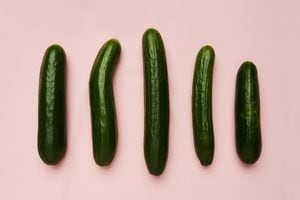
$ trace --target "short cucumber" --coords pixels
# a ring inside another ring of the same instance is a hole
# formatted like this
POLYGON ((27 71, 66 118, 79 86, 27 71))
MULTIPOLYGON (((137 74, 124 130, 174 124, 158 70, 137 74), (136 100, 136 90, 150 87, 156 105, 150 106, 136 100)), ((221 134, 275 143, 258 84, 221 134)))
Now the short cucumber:
POLYGON ((54 165, 61 161, 64 156, 66 149, 66 93, 65 89, 66 77, 66 57, 63 48, 58 45, 51 45, 46 51, 44 55, 40 71, 39 86, 39 94, 38 117, 38 151, 41 159, 48 165, 54 165))
POLYGON ((236 147, 239 158, 245 163, 250 164, 255 163, 258 159, 261 153, 261 138, 260 115, 260 106, 259 87, 256 67, 253 63, 248 61, 243 63, 238 72, 237 77, 236 86, 235 109, 235 127, 236 147))
POLYGON ((92 126, 93 155, 96 163, 101 166, 105 166, 109 165, 112 161, 114 157, 116 151, 117 139, 117 127, 115 111, 114 95, 113 91, 112 80, 113 73, 121 52, 121 47, 118 41, 114 39, 111 39, 104 44, 100 50, 94 62, 90 76, 89 85, 90 99, 90 103, 92 126))
POLYGON ((212 92, 213 70, 214 60, 215 54, 213 48, 209 46, 204 46, 206 47, 201 48, 197 56, 196 61, 193 81, 192 104, 193 127, 194 139, 194 145, 196 153, 202 165, 206 166, 211 164, 213 159, 214 153, 214 135, 212 113, 212 92))
POLYGON ((152 28, 145 31, 142 41, 143 47, 144 78, 144 85, 145 89, 144 92, 145 114, 144 121, 145 119, 144 136, 144 155, 148 170, 152 175, 159 176, 164 170, 166 165, 168 154, 169 121, 169 100, 168 81, 167 66, 164 45, 161 37, 158 31, 152 28))

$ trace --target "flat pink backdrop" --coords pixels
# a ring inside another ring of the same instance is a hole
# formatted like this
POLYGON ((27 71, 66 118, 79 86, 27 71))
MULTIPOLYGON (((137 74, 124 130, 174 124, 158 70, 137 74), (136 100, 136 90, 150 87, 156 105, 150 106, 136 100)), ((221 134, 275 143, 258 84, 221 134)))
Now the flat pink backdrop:
POLYGON ((14 200, 21 199, 47 200, 118 199, 138 200, 167 199, 179 200, 188 199, 272 200, 300 200, 300 136, 299 132, 300 116, 300 3, 296 0, 243 1, 239 0, 215 1, 191 0, 183 2, 178 0, 124 1, 109 0, 77 1, 0 0, 0 92, 0 135, 0 199, 14 200), (141 41, 143 32, 150 27, 158 28, 164 40, 167 54, 170 91, 170 137, 169 157, 164 174, 158 178, 149 175, 145 165, 143 154, 143 71, 141 41), (38 82, 40 66, 45 49, 53 43, 61 44, 66 51, 68 64, 68 149, 64 160, 56 167, 48 167, 40 160, 37 150, 37 124, 38 82), (88 93, 88 82, 92 64, 99 49, 104 42, 113 37, 119 39, 122 46, 122 55, 114 77, 114 84, 119 135, 117 154, 111 166, 106 168, 101 168, 96 165, 92 156, 91 132, 88 93), (241 163, 236 155, 234 141, 234 95, 236 72, 244 60, 251 60, 257 65, 260 83, 263 150, 260 159, 255 165, 249 167, 241 163), (206 168, 201 166, 194 152, 192 133, 191 104, 191 91, 195 57, 199 49, 206 44, 212 45, 216 53, 213 87, 213 114, 215 134, 215 155, 213 164, 206 168))

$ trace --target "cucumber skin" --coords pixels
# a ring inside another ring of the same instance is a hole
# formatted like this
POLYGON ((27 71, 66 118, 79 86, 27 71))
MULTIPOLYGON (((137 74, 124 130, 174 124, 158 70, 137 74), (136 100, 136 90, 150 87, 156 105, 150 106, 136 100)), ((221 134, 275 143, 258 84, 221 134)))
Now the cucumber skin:
POLYGON ((239 157, 244 163, 248 164, 252 164, 256 162, 259 158, 261 153, 261 148, 262 144, 261 139, 260 116, 260 102, 259 87, 257 75, 257 70, 255 65, 251 62, 248 61, 243 63, 238 72, 237 77, 236 87, 235 108, 235 127, 236 147, 237 153, 239 157))
POLYGON ((92 126, 93 155, 95 162, 100 166, 106 166, 110 164, 115 156, 117 143, 117 126, 116 119, 114 98, 112 82, 112 78, 114 70, 119 58, 121 51, 121 47, 118 41, 114 39, 111 39, 104 44, 101 48, 96 58, 91 71, 89 84, 90 98, 90 103, 92 126))
POLYGON ((46 51, 44 55, 40 71, 39 86, 39 94, 38 117, 38 149, 39 155, 45 164, 54 165, 60 162, 64 157, 66 150, 66 94, 65 90, 66 78, 66 56, 63 48, 58 45, 51 45, 46 51))
POLYGON ((209 46, 204 46, 206 47, 201 48, 197 55, 193 80, 192 104, 193 126, 194 145, 196 153, 200 161, 203 166, 207 166, 211 164, 213 160, 214 152, 214 135, 212 113, 212 89, 213 73, 213 69, 215 54, 213 48, 209 46))
POLYGON ((144 135, 144 155, 147 167, 150 174, 157 176, 161 175, 165 168, 167 160, 168 154, 169 123, 169 96, 168 81, 167 66, 164 45, 161 37, 158 31, 152 28, 145 31, 142 41, 143 47, 144 75, 144 92, 145 114, 144 118, 145 122, 144 135))

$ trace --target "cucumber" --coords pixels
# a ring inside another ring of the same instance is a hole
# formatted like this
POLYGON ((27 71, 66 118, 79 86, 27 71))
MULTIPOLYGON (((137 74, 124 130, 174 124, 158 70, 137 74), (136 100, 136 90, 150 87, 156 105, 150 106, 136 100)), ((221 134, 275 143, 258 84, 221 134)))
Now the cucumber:
POLYGON ((41 67, 39 81, 39 91, 38 114, 38 150, 40 158, 48 165, 55 165, 63 159, 66 151, 66 93, 65 89, 66 79, 66 56, 63 48, 58 45, 51 45, 46 51, 44 55, 41 67))
POLYGON ((142 41, 143 53, 144 75, 144 102, 145 106, 144 125, 145 123, 144 132, 144 155, 147 167, 150 174, 157 176, 161 175, 165 168, 167 160, 168 154, 169 123, 169 100, 168 81, 167 66, 164 45, 161 37, 158 31, 150 27, 143 35, 142 41))
POLYGON ((212 113, 212 89, 213 73, 213 69, 215 54, 213 48, 209 46, 204 46, 206 47, 201 48, 197 56, 196 60, 193 80, 192 103, 193 132, 194 140, 194 144, 195 150, 200 162, 203 166, 207 166, 211 164, 213 160, 214 152, 214 135, 212 113))
POLYGON ((236 85, 235 108, 235 131, 236 147, 237 153, 239 157, 244 163, 249 164, 253 164, 258 160, 261 153, 261 139, 260 116, 260 106, 259 87, 257 75, 257 71, 256 67, 253 63, 248 61, 243 63, 238 72, 237 77, 236 85))
POLYGON ((96 163, 100 166, 105 166, 109 165, 112 161, 115 155, 117 142, 117 127, 115 109, 114 96, 112 82, 112 78, 114 70, 119 58, 121 51, 121 47, 118 41, 114 39, 111 39, 104 44, 101 48, 94 62, 90 76, 89 84, 90 102, 92 129, 93 152, 93 156, 96 163))

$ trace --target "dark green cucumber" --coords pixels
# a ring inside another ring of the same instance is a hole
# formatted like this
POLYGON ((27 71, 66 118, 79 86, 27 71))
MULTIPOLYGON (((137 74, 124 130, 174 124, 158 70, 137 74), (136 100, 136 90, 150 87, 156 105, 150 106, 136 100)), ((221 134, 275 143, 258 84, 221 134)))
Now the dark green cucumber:
POLYGON ((144 155, 148 170, 152 175, 159 176, 164 170, 166 165, 168 154, 169 121, 169 98, 168 83, 167 66, 164 45, 161 37, 158 31, 154 29, 148 29, 144 34, 142 39, 144 70, 144 85, 145 89, 144 95, 145 111, 144 144, 144 155))
POLYGON ((194 143, 195 150, 198 157, 202 165, 206 166, 211 164, 213 159, 214 153, 214 135, 212 113, 212 92, 213 70, 215 54, 213 48, 209 46, 204 46, 206 47, 201 48, 197 56, 196 61, 193 81, 192 104, 193 127, 194 143))
POLYGON ((61 161, 64 156, 66 149, 66 93, 65 88, 66 80, 66 58, 64 50, 58 45, 51 45, 46 51, 44 55, 41 67, 39 82, 39 94, 38 117, 38 151, 41 158, 47 165, 54 165, 61 161))
POLYGON ((109 165, 112 161, 114 157, 116 151, 117 139, 117 127, 115 111, 114 95, 113 91, 112 80, 113 73, 121 52, 121 47, 118 41, 114 39, 111 39, 104 44, 100 50, 94 62, 90 76, 89 86, 90 96, 90 103, 92 126, 93 155, 96 163, 101 166, 105 166, 109 165))
POLYGON ((251 62, 244 62, 240 68, 237 75, 236 87, 235 108, 235 130, 236 148, 239 158, 245 163, 250 164, 255 163, 258 159, 261 153, 261 139, 260 116, 260 106, 259 87, 257 75, 257 70, 255 65, 251 62))

